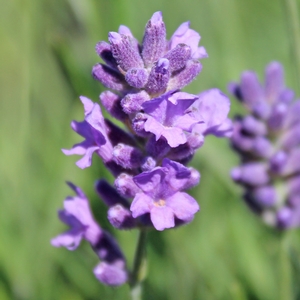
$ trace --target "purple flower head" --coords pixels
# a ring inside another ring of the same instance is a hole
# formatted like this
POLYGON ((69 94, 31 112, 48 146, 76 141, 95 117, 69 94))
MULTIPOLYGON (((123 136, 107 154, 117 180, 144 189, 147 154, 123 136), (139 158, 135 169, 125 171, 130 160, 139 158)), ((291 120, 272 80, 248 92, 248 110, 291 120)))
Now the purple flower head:
POLYGON ((99 226, 94 220, 90 209, 88 201, 82 190, 71 183, 68 182, 68 185, 76 192, 76 196, 71 197, 67 197, 64 202, 64 209, 58 212, 60 220, 70 226, 70 230, 63 233, 51 240, 51 244, 56 247, 65 247, 70 250, 73 250, 77 248, 83 238, 90 242, 93 246, 97 243, 102 233, 102 230, 99 226))
POLYGON ((250 114, 243 117, 239 116, 235 119, 233 134, 231 138, 232 145, 241 157, 242 165, 232 170, 232 178, 238 183, 244 186, 246 193, 245 199, 266 222, 281 229, 300 226, 299 217, 299 208, 291 205, 291 201, 299 196, 299 190, 295 192, 295 185, 291 182, 297 182, 297 178, 300 172, 300 152, 299 115, 300 109, 299 100, 292 102, 295 93, 284 86, 283 67, 275 61, 267 65, 264 85, 260 84, 255 73, 251 71, 247 71, 242 74, 240 84, 231 84, 230 90, 238 99, 244 103, 250 114))
POLYGON ((122 92, 124 96, 128 94, 132 94, 136 93, 136 89, 146 91, 150 98, 154 98, 162 94, 171 90, 180 89, 191 82, 200 72, 202 67, 198 60, 207 57, 204 47, 199 47, 200 35, 195 31, 189 28, 189 22, 183 23, 175 32, 169 42, 166 39, 166 31, 161 12, 155 12, 146 25, 142 42, 140 45, 127 27, 123 25, 119 27, 119 32, 110 32, 108 36, 109 43, 105 42, 99 42, 96 47, 96 52, 103 60, 105 64, 97 64, 93 69, 92 73, 95 79, 99 81, 106 87, 122 92))
POLYGON ((79 97, 84 106, 85 113, 85 117, 84 121, 80 122, 74 121, 71 124, 72 129, 80 135, 86 139, 84 141, 78 144, 74 145, 72 149, 69 150, 63 149, 64 154, 69 155, 77 154, 78 155, 83 155, 83 157, 76 163, 78 167, 83 168, 89 167, 91 165, 92 157, 93 153, 95 152, 102 158, 104 162, 109 162, 112 158, 112 150, 113 148, 107 136, 107 128, 103 118, 99 104, 93 102, 89 99, 85 97, 79 97))
POLYGON ((131 205, 131 209, 133 217, 137 217, 147 213, 149 213, 154 227, 158 230, 163 230, 167 228, 171 228, 175 226, 175 218, 187 222, 191 221, 195 213, 199 210, 199 206, 195 199, 190 196, 186 193, 181 191, 190 186, 190 181, 195 181, 189 169, 180 164, 167 159, 163 159, 162 167, 156 167, 151 171, 142 173, 134 177, 134 181, 141 190, 141 192, 137 193, 131 205))

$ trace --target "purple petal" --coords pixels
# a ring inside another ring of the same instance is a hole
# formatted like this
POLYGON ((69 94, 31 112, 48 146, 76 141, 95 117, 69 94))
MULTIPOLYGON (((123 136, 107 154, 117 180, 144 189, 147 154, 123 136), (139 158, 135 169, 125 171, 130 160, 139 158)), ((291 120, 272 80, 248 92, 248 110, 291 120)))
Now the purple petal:
POLYGON ((133 217, 135 218, 142 215, 146 213, 149 213, 151 208, 153 204, 153 202, 152 198, 147 195, 143 193, 138 193, 133 200, 133 201, 130 208, 133 217))
POLYGON ((150 214, 151 216, 151 220, 155 229, 161 231, 167 228, 171 228, 175 226, 174 215, 172 209, 166 206, 160 206, 156 207, 157 206, 153 207, 150 214))
POLYGON ((84 232, 84 230, 78 231, 71 230, 69 231, 68 231, 59 235, 51 240, 51 245, 55 247, 64 247, 69 250, 72 251, 76 249, 79 245, 82 239, 84 232))
MULTIPOLYGON (((91 166, 92 161, 92 157, 93 153, 99 149, 98 145, 87 149, 84 155, 81 159, 76 162, 76 164, 79 168, 83 169, 91 166)), ((64 151, 65 154, 70 155, 71 151, 70 153, 71 149, 68 154, 64 151)), ((76 154, 74 153, 73 153, 71 154, 76 154)))
POLYGON ((162 168, 158 167, 149 172, 144 172, 134 177, 133 178, 134 181, 140 189, 147 193, 151 193, 153 191, 158 188, 158 187, 165 177, 165 174, 162 168))
POLYGON ((194 214, 200 209, 198 204, 195 199, 186 193, 182 192, 177 192, 177 193, 173 195, 168 199, 167 200, 167 206, 170 207, 177 218, 184 221, 190 221, 193 217, 194 214))
POLYGON ((191 54, 192 58, 197 59, 207 57, 206 50, 202 47, 199 49, 198 45, 201 37, 200 36, 197 32, 189 28, 189 22, 184 22, 186 23, 181 24, 178 28, 174 33, 169 42, 169 48, 172 49, 176 47, 176 45, 183 43, 184 44, 188 45, 191 49, 191 54))

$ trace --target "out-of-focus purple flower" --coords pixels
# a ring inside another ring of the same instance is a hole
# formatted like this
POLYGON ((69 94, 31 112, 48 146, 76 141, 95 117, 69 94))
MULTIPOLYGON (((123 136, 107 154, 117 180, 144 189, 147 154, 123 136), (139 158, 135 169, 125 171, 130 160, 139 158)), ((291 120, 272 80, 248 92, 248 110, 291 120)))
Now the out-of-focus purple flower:
POLYGON ((193 115, 197 116, 197 119, 202 120, 201 124, 195 125, 195 130, 200 134, 206 135, 210 134, 215 135, 219 137, 225 136, 226 137, 230 137, 232 133, 232 127, 231 120, 227 118, 230 108, 230 102, 227 96, 226 96, 217 89, 212 89, 201 93, 198 95, 198 99, 193 103, 192 108, 193 115))
POLYGON ((199 210, 199 206, 194 198, 193 198, 186 193, 181 191, 191 184, 188 183, 192 180, 191 172, 189 169, 178 163, 165 159, 164 160, 161 167, 156 167, 151 171, 142 173, 134 177, 134 181, 141 190, 141 192, 136 194, 130 208, 132 212, 133 217, 137 217, 147 213, 149 213, 154 227, 158 230, 163 230, 167 228, 171 228, 175 226, 175 218, 187 222, 191 221, 195 213, 199 210))
POLYGON ((299 195, 300 190, 294 189, 296 180, 300 172, 300 136, 299 125, 300 99, 292 102, 294 95, 293 91, 285 87, 282 66, 277 62, 272 62, 267 66, 264 85, 260 84, 255 73, 251 71, 247 71, 242 74, 240 84, 230 84, 229 89, 246 107, 251 115, 237 117, 233 124, 234 128, 231 140, 233 148, 238 152, 244 164, 232 170, 232 178, 238 183, 243 185, 246 190, 244 199, 255 212, 261 215, 266 222, 281 229, 300 226, 300 205, 291 204, 299 195))

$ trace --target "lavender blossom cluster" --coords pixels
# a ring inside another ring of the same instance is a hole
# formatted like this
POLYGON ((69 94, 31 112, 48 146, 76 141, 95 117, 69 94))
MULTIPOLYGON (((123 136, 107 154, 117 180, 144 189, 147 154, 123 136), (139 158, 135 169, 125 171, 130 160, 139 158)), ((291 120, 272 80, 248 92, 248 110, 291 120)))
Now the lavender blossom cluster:
POLYGON ((251 71, 245 71, 241 76, 240 84, 234 83, 230 84, 229 90, 244 104, 250 115, 236 117, 233 125, 234 129, 231 141, 233 148, 239 153, 241 160, 241 165, 232 170, 231 175, 234 181, 242 185, 245 190, 244 199, 253 211, 262 217, 265 222, 279 229, 285 229, 300 226, 300 106, 300 100, 294 100, 294 92, 285 87, 283 69, 279 62, 271 62, 266 68, 264 86, 261 86, 255 73, 251 71))
MULTIPOLYGON (((197 32, 189 28, 189 22, 181 24, 168 41, 166 37, 166 31, 161 12, 155 12, 146 25, 142 43, 138 43, 128 27, 122 25, 117 32, 110 32, 108 36, 109 43, 102 41, 96 45, 96 51, 104 63, 99 63, 94 66, 92 72, 93 77, 109 89, 100 94, 100 102, 109 114, 124 124, 124 128, 119 127, 103 117, 100 105, 85 97, 80 97, 84 110, 84 118, 82 122, 72 121, 71 128, 85 139, 71 149, 62 151, 67 155, 77 154, 83 157, 75 163, 82 169, 91 166, 93 153, 101 158, 105 166, 115 177, 113 186, 103 178, 96 183, 96 190, 108 208, 108 219, 112 226, 118 229, 126 229, 150 227, 160 231, 190 222, 199 208, 197 201, 184 191, 200 183, 200 174, 195 168, 185 166, 203 144, 205 135, 212 134, 219 137, 226 137, 230 135, 232 125, 227 116, 230 108, 230 100, 217 89, 212 89, 196 95, 180 91, 201 73, 202 65, 198 60, 207 56, 205 49, 198 46, 201 37, 197 32)), ((76 249, 82 239, 87 240, 102 261, 94 270, 95 277, 103 283, 114 286, 120 285, 128 281, 128 272, 124 256, 116 241, 94 221, 87 198, 81 190, 73 184, 69 184, 77 195, 64 200, 64 209, 59 212, 60 220, 70 226, 70 230, 53 239, 51 244, 57 247, 63 246, 70 250, 76 249)))

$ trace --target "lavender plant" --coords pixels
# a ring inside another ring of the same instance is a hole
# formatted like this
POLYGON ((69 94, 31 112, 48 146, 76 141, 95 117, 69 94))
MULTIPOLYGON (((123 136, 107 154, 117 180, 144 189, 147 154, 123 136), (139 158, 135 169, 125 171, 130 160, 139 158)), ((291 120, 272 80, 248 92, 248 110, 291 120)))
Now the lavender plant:
POLYGON ((243 103, 249 113, 245 116, 237 116, 233 124, 234 129, 231 139, 232 146, 239 153, 241 160, 241 165, 233 169, 231 175, 233 180, 244 187, 244 199, 251 209, 260 216, 268 224, 277 228, 284 229, 300 226, 300 128, 300 100, 294 100, 294 92, 285 87, 283 69, 279 62, 272 62, 266 67, 265 84, 261 86, 255 73, 251 71, 245 71, 241 76, 240 84, 234 83, 230 84, 229 89, 236 98, 243 103))
POLYGON ((118 127, 109 120, 104 118, 99 104, 85 97, 80 97, 84 110, 84 120, 80 122, 72 121, 71 128, 85 139, 68 150, 62 150, 67 155, 77 154, 83 157, 75 164, 82 169, 91 166, 93 153, 101 158, 105 166, 115 177, 113 186, 103 178, 96 182, 95 189, 108 208, 107 217, 112 226, 120 230, 137 228, 140 232, 133 270, 128 270, 125 257, 118 244, 112 236, 98 225, 93 218, 87 198, 80 188, 69 182, 69 185, 77 195, 65 198, 63 210, 59 211, 60 220, 70 226, 69 230, 52 239, 52 245, 56 247, 65 247, 70 250, 75 250, 83 239, 87 240, 101 261, 93 271, 97 279, 107 285, 118 286, 128 282, 133 291, 142 279, 140 274, 144 258, 145 238, 146 231, 152 228, 161 231, 191 222, 199 208, 197 201, 185 191, 200 182, 200 173, 195 169, 187 166, 197 150, 203 145, 205 136, 211 134, 220 137, 228 137, 231 133, 231 122, 227 116, 230 105, 229 99, 217 89, 207 90, 195 96, 180 90, 195 79, 203 67, 198 60, 207 57, 204 47, 199 47, 200 35, 189 27, 189 22, 182 23, 169 40, 166 40, 166 31, 161 12, 155 12, 146 25, 142 45, 138 42, 126 26, 120 25, 118 32, 110 32, 108 36, 109 43, 102 41, 96 45, 96 51, 104 63, 99 63, 94 66, 92 72, 93 77, 109 89, 100 94, 100 102, 110 115, 124 124, 123 128, 118 127))

